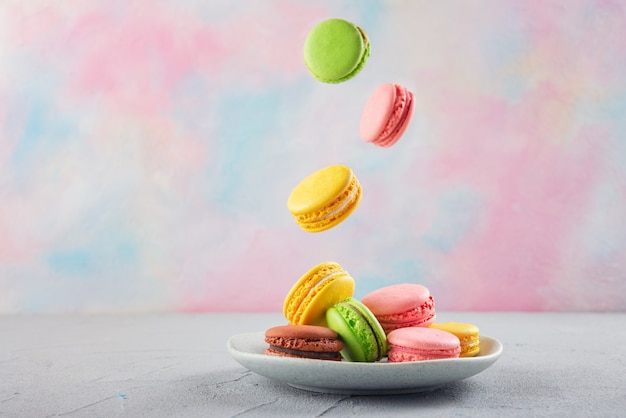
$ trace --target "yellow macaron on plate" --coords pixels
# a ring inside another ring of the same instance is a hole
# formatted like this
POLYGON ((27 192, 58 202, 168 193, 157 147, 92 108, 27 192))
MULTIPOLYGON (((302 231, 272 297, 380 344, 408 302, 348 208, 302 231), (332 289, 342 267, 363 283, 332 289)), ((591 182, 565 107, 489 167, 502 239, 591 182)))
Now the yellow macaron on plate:
POLYGON ((460 357, 472 357, 477 355, 480 351, 479 334, 479 328, 472 324, 453 322, 445 322, 432 324, 429 327, 449 332, 459 338, 461 350, 460 357))
POLYGON ((325 314, 329 307, 353 295, 355 284, 354 279, 336 262, 323 262, 309 269, 292 287, 284 301, 283 312, 285 317, 291 324, 298 325, 306 324, 326 326, 325 314))

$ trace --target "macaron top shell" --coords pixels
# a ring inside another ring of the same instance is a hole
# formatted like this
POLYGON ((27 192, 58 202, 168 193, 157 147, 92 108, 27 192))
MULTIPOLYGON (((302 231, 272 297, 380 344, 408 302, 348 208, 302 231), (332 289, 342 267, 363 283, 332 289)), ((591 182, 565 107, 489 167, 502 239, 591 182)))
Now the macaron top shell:
POLYGON ((370 52, 370 44, 364 31, 352 23, 342 19, 332 18, 318 24, 309 32, 304 45, 304 61, 311 74, 320 81, 328 83, 338 83, 350 79, 360 71, 368 57, 370 52))
POLYGON ((362 298, 362 302, 376 315, 390 315, 411 310, 427 302, 431 297, 430 292, 427 287, 417 284, 403 283, 384 287, 373 291, 362 298))

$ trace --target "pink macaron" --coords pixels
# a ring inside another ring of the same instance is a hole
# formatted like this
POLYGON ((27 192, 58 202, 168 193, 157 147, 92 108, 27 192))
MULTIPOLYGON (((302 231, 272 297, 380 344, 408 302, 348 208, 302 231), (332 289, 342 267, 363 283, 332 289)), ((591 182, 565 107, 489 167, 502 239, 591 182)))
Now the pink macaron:
POLYGON ((385 331, 387 333, 396 329, 406 327, 427 327, 435 321, 436 317, 434 300, 429 291, 424 285, 404 283, 389 286, 378 289, 368 294, 362 298, 362 303, 368 307, 377 318, 385 331))
POLYGON ((360 122, 360 135, 363 141, 372 143, 381 147, 389 147, 396 143, 404 133, 408 126, 412 118, 414 109, 414 94, 401 85, 387 83, 379 86, 370 97, 364 108, 360 122))
POLYGON ((454 335, 448 332, 432 328, 416 327, 408 327, 395 330, 389 333, 387 337, 389 346, 388 357, 388 362, 401 362, 458 358, 461 350, 459 339, 454 335))

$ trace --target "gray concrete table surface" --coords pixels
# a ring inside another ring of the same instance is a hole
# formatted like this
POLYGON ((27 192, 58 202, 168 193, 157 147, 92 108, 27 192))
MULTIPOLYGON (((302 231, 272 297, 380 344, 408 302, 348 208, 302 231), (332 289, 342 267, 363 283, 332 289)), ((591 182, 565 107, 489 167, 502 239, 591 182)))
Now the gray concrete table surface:
POLYGON ((549 416, 626 417, 626 313, 486 313, 450 312, 438 313, 439 321, 453 320, 478 324, 482 334, 497 338, 504 346, 503 354, 495 364, 480 374, 430 392, 408 395, 380 396, 355 396, 322 394, 304 391, 250 372, 232 359, 226 348, 228 338, 237 333, 261 331, 285 322, 279 313, 168 314, 45 316, 0 316, 0 417, 249 417, 304 416, 308 417, 471 416, 493 417, 512 416, 549 416))

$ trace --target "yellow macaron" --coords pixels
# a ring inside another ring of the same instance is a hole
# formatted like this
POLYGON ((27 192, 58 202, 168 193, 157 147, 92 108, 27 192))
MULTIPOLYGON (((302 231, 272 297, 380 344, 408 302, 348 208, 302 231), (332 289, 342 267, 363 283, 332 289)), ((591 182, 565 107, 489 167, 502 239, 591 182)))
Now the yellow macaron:
POLYGON ((356 208, 361 200, 362 188, 352 170, 344 165, 337 164, 320 169, 302 180, 292 191, 288 198, 287 205, 297 224, 304 230, 308 232, 319 232, 332 228, 347 218, 356 208))
POLYGON ((355 286, 354 279, 336 262, 324 262, 310 269, 294 284, 284 301, 283 310, 284 315, 291 325, 326 325, 325 315, 328 308, 353 295, 355 286))
POLYGON ((461 348, 460 357, 472 357, 477 355, 480 351, 479 340, 479 328, 473 324, 469 324, 453 322, 447 322, 443 323, 430 324, 430 328, 434 328, 445 331, 455 335, 459 339, 461 348))

